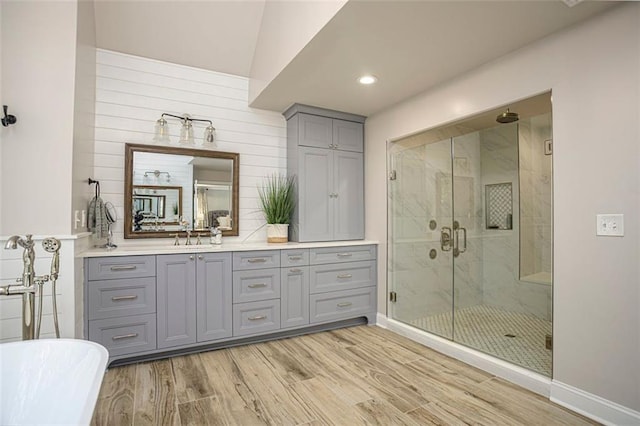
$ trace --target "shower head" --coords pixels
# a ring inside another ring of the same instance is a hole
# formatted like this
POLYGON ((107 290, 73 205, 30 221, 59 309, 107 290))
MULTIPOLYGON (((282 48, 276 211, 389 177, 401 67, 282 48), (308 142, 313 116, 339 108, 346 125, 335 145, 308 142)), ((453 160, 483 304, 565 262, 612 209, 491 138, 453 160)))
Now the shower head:
POLYGON ((508 107, 505 112, 497 116, 496 119, 497 122, 503 124, 515 122, 519 120, 519 115, 518 113, 510 112, 508 107))

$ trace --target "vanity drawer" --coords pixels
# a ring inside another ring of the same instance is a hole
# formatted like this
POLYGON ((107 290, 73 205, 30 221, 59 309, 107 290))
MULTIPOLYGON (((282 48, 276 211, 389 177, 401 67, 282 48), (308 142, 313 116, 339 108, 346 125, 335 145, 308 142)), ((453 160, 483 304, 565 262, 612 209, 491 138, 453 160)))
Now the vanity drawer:
POLYGON ((310 290, 311 294, 328 292, 332 291, 352 289, 376 285, 376 261, 364 261, 362 262, 355 262, 310 266, 310 290))
POLYGON ((263 300, 280 298, 280 268, 271 268, 269 269, 264 269, 240 271, 233 272, 233 303, 257 301, 263 300))
POLYGON ((252 269, 275 268, 280 267, 280 250, 266 250, 264 251, 258 251, 236 252, 233 253, 233 270, 248 270, 252 269))
POLYGON ((156 267, 155 256, 125 256, 121 257, 89 258, 88 275, 88 280, 103 280, 114 279, 131 278, 152 277, 156 277, 156 267))
POLYGON ((363 246, 355 246, 333 247, 310 249, 310 264, 312 265, 333 263, 362 261, 367 260, 376 260, 376 245, 365 245, 363 246))
POLYGON ((360 289, 340 291, 329 293, 313 295, 310 296, 310 321, 312 324, 356 317, 369 314, 375 311, 376 301, 376 287, 369 287, 360 289))
POLYGON ((281 267, 304 266, 309 265, 309 249, 292 249, 288 250, 281 250, 281 267))
POLYGON ((99 320, 89 321, 89 340, 102 344, 108 349, 110 357, 123 355, 156 349, 156 314, 147 314, 118 318, 112 318, 99 320))
POLYGON ((280 300, 268 300, 266 301, 242 303, 233 305, 233 336, 243 336, 277 330, 280 328, 280 300))
POLYGON ((101 319, 152 313, 156 310, 156 279, 152 277, 150 278, 140 278, 113 280, 90 281, 88 285, 89 320, 101 319))

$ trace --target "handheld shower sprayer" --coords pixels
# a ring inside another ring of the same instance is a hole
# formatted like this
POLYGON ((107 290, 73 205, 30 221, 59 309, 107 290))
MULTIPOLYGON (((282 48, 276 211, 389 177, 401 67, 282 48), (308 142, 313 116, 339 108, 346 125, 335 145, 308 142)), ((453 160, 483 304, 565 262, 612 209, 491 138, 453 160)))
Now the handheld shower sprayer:
MULTIPOLYGON (((50 275, 49 277, 52 283, 52 303, 54 324, 56 337, 59 339, 60 335, 57 311, 56 284, 59 272, 59 251, 61 247, 61 243, 58 239, 51 237, 42 240, 42 245, 45 251, 49 253, 53 253, 51 264, 50 275)), ((42 314, 42 309, 40 309, 38 323, 38 336, 39 332, 42 314)), ((42 302, 42 293, 41 291, 40 302, 40 306, 42 302)))

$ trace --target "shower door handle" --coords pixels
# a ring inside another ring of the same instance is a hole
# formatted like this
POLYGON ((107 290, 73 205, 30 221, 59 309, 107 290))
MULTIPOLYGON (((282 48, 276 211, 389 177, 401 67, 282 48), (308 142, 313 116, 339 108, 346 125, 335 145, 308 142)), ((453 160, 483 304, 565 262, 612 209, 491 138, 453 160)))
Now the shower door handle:
POLYGON ((442 227, 441 230, 441 237, 440 239, 441 249, 444 253, 445 252, 451 251, 452 237, 452 229, 449 227, 442 227))
POLYGON ((456 247, 457 249, 459 254, 466 252, 467 248, 467 232, 466 228, 462 227, 456 229, 456 247), (460 248, 459 241, 459 234, 458 236, 459 231, 462 231, 463 237, 463 244, 462 248, 460 248))

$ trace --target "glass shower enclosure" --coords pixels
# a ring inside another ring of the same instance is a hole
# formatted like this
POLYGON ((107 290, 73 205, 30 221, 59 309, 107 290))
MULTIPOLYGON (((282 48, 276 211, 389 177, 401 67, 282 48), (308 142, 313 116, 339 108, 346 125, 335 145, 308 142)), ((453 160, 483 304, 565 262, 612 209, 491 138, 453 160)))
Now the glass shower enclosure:
POLYGON ((493 120, 471 125, 467 123, 424 132, 389 143, 388 161, 391 172, 388 184, 389 249, 388 280, 390 293, 389 312, 393 319, 551 377, 551 279, 552 275, 551 118, 550 111, 520 119, 512 124, 498 124, 493 120))

